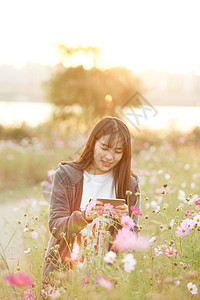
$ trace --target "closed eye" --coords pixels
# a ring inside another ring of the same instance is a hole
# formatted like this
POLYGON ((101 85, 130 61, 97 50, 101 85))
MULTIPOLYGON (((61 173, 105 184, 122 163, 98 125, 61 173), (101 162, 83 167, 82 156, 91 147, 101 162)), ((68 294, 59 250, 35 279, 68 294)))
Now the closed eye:
MULTIPOLYGON (((106 147, 101 147, 102 150, 108 150, 108 148, 106 147)), ((121 154, 123 152, 121 151, 114 151, 118 154, 121 154)))

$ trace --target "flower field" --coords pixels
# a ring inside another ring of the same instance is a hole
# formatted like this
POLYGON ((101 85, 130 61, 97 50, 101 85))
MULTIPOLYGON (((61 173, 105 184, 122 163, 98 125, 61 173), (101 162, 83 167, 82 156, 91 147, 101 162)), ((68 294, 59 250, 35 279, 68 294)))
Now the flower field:
MULTIPOLYGON (((97 300, 106 299, 178 299, 200 299, 200 187, 200 158, 198 149, 192 144, 188 144, 180 140, 176 145, 163 141, 153 146, 150 142, 144 142, 133 156, 132 167, 140 179, 141 199, 141 207, 140 211, 132 206, 132 214, 139 214, 139 233, 138 238, 131 230, 134 226, 133 221, 127 217, 118 216, 117 221, 123 226, 118 232, 111 251, 97 256, 94 250, 87 246, 84 252, 85 258, 83 264, 80 259, 81 249, 77 243, 71 249, 71 262, 73 268, 63 272, 57 272, 47 282, 42 275, 42 269, 44 257, 50 235, 48 229, 49 197, 53 172, 57 167, 59 161, 68 159, 75 152, 76 146, 57 142, 49 147, 38 141, 38 143, 17 145, 11 142, 5 142, 0 145, 0 157, 2 162, 1 175, 1 183, 2 195, 0 199, 1 205, 6 205, 9 198, 8 190, 13 189, 12 200, 12 205, 9 211, 12 217, 12 229, 9 234, 8 243, 3 243, 1 238, 0 285, 0 299, 93 299, 97 300), (15 251, 21 253, 20 259, 11 259, 8 254, 9 247, 17 245, 15 230, 21 240, 20 248, 16 246, 15 251)), ((102 213, 106 219, 110 218, 112 208, 107 205, 102 213)), ((5 222, 1 231, 7 226, 5 222)), ((56 248, 52 251, 58 252, 56 248)))

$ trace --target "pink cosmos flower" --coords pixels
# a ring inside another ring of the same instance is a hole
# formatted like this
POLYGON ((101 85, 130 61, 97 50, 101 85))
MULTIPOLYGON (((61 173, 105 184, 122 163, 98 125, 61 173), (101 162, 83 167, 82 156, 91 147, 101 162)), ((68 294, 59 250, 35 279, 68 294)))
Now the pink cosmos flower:
POLYGON ((87 276, 88 277, 83 277, 82 282, 81 280, 80 286, 82 286, 82 287, 86 285, 86 283, 87 285, 89 281, 91 276, 91 271, 90 271, 87 276))
POLYGON ((87 206, 85 214, 86 212, 86 216, 90 214, 95 206, 96 204, 96 203, 93 199, 93 201, 91 201, 87 206))
POLYGON ((165 249, 165 255, 168 257, 172 257, 176 255, 177 253, 177 249, 173 248, 171 245, 170 247, 165 249))
POLYGON ((97 285, 99 284, 99 279, 102 278, 106 278, 106 274, 102 274, 104 275, 102 277, 101 275, 98 271, 97 274, 97 276, 94 281, 94 284, 97 285))
POLYGON ((32 230, 31 235, 33 239, 37 239, 38 235, 38 232, 34 231, 33 232, 32 230))
POLYGON ((30 201, 31 200, 27 198, 23 198, 21 201, 24 203, 29 203, 30 201))
POLYGON ((158 257, 162 254, 162 246, 158 246, 157 249, 155 246, 154 251, 154 255, 158 257))
POLYGON ((122 216, 121 219, 121 223, 124 227, 129 229, 134 227, 135 225, 134 221, 128 216, 122 216))
POLYGON ((48 190, 50 190, 52 188, 52 184, 48 181, 42 181, 41 184, 41 186, 47 189, 48 190))
POLYGON ((194 204, 196 205, 200 205, 200 199, 199 199, 195 201, 194 204))
POLYGON ((34 282, 33 278, 29 275, 22 272, 18 272, 18 273, 14 275, 15 274, 5 276, 4 279, 4 280, 9 282, 10 284, 18 287, 25 288, 31 286, 34 282))
POLYGON ((48 173, 48 177, 51 182, 53 181, 53 178, 56 171, 52 169, 53 170, 49 170, 48 173))
POLYGON ((45 226, 41 225, 41 229, 46 232, 47 232, 47 230, 45 226))
POLYGON ((94 281, 94 285, 98 285, 99 284, 98 281, 101 276, 99 272, 97 272, 97 276, 94 281))
POLYGON ((6 158, 7 158, 8 161, 12 161, 14 159, 14 155, 10 154, 8 154, 6 158))
POLYGON ((109 204, 111 203, 107 203, 105 204, 104 205, 102 211, 104 214, 111 214, 113 210, 113 205, 109 204))
POLYGON ((142 212, 141 214, 140 211, 137 207, 133 206, 130 207, 131 210, 135 215, 142 216, 142 212))
POLYGON ((24 291, 23 300, 34 300, 34 296, 31 290, 30 289, 26 289, 28 290, 24 291))
POLYGON ((71 255, 71 260, 73 261, 77 259, 78 258, 79 248, 80 248, 78 244, 76 242, 73 246, 73 247, 70 257, 71 255))
POLYGON ((186 219, 179 225, 182 226, 187 226, 187 227, 189 230, 194 228, 195 224, 195 221, 187 218, 188 219, 186 219))
POLYGON ((45 298, 46 299, 48 297, 52 297, 55 291, 55 287, 53 287, 49 284, 47 284, 47 285, 44 290, 43 288, 41 291, 41 296, 45 298))
POLYGON ((124 251, 129 250, 142 251, 147 250, 150 246, 149 241, 148 239, 144 237, 138 236, 127 228, 123 227, 125 228, 119 229, 119 230, 117 234, 114 243, 113 241, 113 246, 115 251, 124 251))
POLYGON ((183 224, 182 226, 178 226, 176 231, 175 232, 177 236, 182 237, 188 234, 189 230, 188 226, 183 224))
POLYGON ((191 213, 191 210, 187 210, 185 214, 185 216, 189 216, 187 215, 191 213))
POLYGON ((111 291, 113 288, 113 283, 110 281, 109 281, 102 277, 101 276, 98 280, 98 284, 103 287, 104 287, 109 291, 111 291))

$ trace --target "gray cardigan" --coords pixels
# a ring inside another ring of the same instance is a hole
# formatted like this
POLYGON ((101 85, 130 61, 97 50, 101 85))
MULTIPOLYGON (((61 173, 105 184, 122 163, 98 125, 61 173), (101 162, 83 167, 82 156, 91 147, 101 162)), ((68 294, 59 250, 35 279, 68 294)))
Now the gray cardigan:
MULTIPOLYGON (((51 237, 49 242, 44 264, 43 269, 44 275, 47 276, 51 272, 61 266, 65 260, 65 256, 70 257, 70 248, 73 243, 74 237, 89 223, 84 218, 84 212, 80 212, 80 208, 82 196, 83 184, 83 170, 78 170, 69 165, 60 163, 58 168, 54 176, 51 197, 49 221, 49 228, 51 233, 51 237), (58 248, 59 256, 54 249, 55 245, 59 245, 58 248), (61 257, 61 261, 59 263, 59 257, 61 257)), ((131 176, 131 180, 132 194, 129 199, 129 206, 133 206, 138 198, 136 207, 140 208, 140 196, 135 195, 136 192, 140 192, 138 184, 138 180, 131 176)), ((137 226, 138 223, 138 216, 134 216, 134 221, 137 226)))

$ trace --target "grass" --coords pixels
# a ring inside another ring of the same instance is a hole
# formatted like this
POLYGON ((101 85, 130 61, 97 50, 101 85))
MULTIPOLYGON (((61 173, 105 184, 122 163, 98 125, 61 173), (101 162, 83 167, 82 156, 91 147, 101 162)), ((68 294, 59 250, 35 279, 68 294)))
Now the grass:
MULTIPOLYGON (((128 299, 177 299, 200 298, 199 289, 197 295, 192 295, 186 286, 190 281, 200 288, 200 278, 199 274, 200 260, 200 241, 199 236, 200 224, 191 229, 185 237, 179 238, 175 232, 182 221, 188 218, 192 220, 200 212, 194 201, 199 198, 200 174, 199 168, 200 164, 200 158, 198 148, 191 144, 179 145, 175 147, 170 143, 164 141, 156 146, 147 143, 134 155, 133 168, 140 178, 140 186, 142 193, 142 203, 141 210, 143 214, 140 218, 140 235, 156 238, 149 250, 138 252, 132 252, 137 262, 135 269, 129 273, 125 271, 122 259, 126 253, 118 253, 114 265, 105 263, 102 257, 95 257, 92 253, 88 252, 97 265, 101 260, 101 269, 88 264, 81 269, 76 265, 73 271, 60 272, 55 274, 55 278, 52 284, 53 289, 51 299, 68 299, 128 299), (94 281, 99 271, 102 277, 104 273, 108 281, 112 282, 113 288, 110 290, 100 285, 95 285, 94 281), (166 257, 165 250, 171 246, 177 249, 177 254, 172 257, 166 257), (91 276, 88 282, 84 287, 79 286, 82 280, 91 270, 91 276), (162 255, 156 257, 153 250, 162 245, 162 255), (185 216, 187 210, 191 211, 189 215, 185 216), (175 224, 170 226, 173 219, 175 224)), ((37 149, 31 147, 22 154, 16 149, 4 148, 3 156, 11 154, 17 159, 10 166, 7 183, 2 175, 7 167, 5 161, 0 175, 3 182, 0 203, 5 205, 8 200, 19 206, 18 216, 13 215, 12 221, 17 229, 22 235, 24 250, 31 249, 21 261, 15 263, 14 274, 19 270, 31 274, 35 281, 35 286, 30 288, 35 299, 41 299, 42 281, 42 265, 49 237, 48 226, 48 217, 49 205, 45 205, 41 193, 40 181, 46 180, 48 170, 57 168, 59 160, 65 160, 67 155, 76 155, 74 148, 67 147, 67 151, 62 147, 52 147, 48 156, 44 146, 37 149), (17 166, 21 166, 22 170, 18 170, 15 178, 10 174, 17 166), (38 232, 38 238, 32 238, 32 232, 38 232), (24 198, 28 198, 29 202, 20 201, 24 198), (32 177, 33 183, 29 182, 32 177), (28 169, 31 176, 28 176, 28 169), (8 189, 3 189, 4 185, 8 189)), ((6 262, 2 260, 0 266, 1 273, 0 280, 0 299, 21 299, 25 289, 16 287, 15 291, 3 278, 9 271, 6 262)), ((46 292, 50 294, 50 286, 46 286, 46 292)), ((15 241, 14 236, 11 243, 15 241)))
POLYGON ((43 200, 42 189, 41 184, 36 184, 38 185, 28 185, 26 186, 22 185, 18 187, 16 187, 12 189, 8 189, 1 191, 0 196, 0 204, 12 203, 18 203, 24 198, 29 198, 30 196, 33 198, 43 200))

